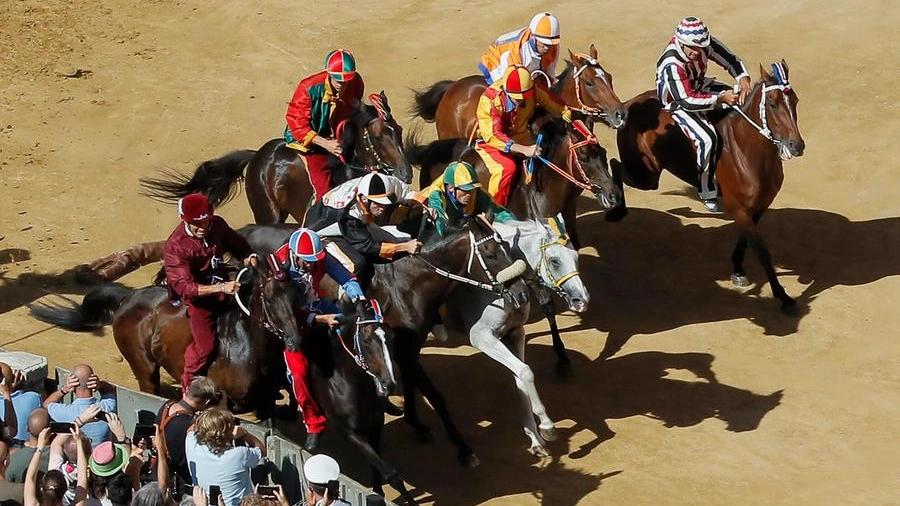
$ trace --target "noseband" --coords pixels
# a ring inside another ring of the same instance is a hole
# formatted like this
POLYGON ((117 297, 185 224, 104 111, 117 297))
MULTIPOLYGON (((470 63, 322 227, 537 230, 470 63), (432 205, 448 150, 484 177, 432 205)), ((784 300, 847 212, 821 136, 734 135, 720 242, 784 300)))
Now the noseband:
POLYGON ((768 92, 776 90, 781 91, 786 106, 793 119, 796 121, 791 111, 790 104, 787 93, 791 90, 791 86, 786 77, 786 73, 779 64, 773 64, 772 66, 775 72, 777 83, 763 86, 761 90, 761 96, 759 102, 759 109, 760 125, 753 121, 746 113, 741 106, 737 106, 731 105, 730 108, 734 110, 748 122, 764 137, 773 143, 779 150, 782 154, 784 151, 784 142, 774 138, 768 126, 766 110, 768 92))
POLYGON ((547 256, 547 250, 551 247, 558 244, 564 247, 568 245, 570 241, 568 234, 564 234, 554 241, 541 243, 541 259, 538 268, 538 274, 542 284, 563 297, 564 291, 561 287, 570 279, 580 275, 580 272, 576 269, 569 273, 565 274, 559 278, 555 278, 550 269, 550 262, 547 256), (545 281, 545 277, 543 273, 546 273, 546 277, 550 282, 545 281))

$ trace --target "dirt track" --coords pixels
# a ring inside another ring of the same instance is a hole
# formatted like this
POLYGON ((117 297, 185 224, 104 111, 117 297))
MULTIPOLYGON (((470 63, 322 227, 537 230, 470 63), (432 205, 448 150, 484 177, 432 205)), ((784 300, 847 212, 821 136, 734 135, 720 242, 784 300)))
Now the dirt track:
MULTIPOLYGON (((648 0, 600 3, 577 0, 551 7, 562 21, 564 45, 582 51, 595 42, 623 100, 652 86, 655 59, 681 15, 698 14, 756 72, 757 65, 785 57, 790 67, 807 154, 787 163, 784 188, 761 226, 788 292, 799 298, 801 317, 783 317, 766 284, 736 291, 728 281, 734 234, 727 220, 698 213, 700 206, 672 177, 664 177, 662 191, 653 194, 627 190, 632 212, 621 224, 608 225, 585 198, 579 225, 584 241, 582 272, 593 296, 590 312, 583 320, 568 314, 560 319, 574 360, 574 377, 558 381, 544 325, 531 326, 528 353, 544 400, 561 433, 550 459, 538 463, 527 454, 515 404, 504 410, 515 386, 506 373, 467 347, 435 348, 424 363, 446 389, 459 425, 483 460, 479 469, 459 469, 444 438, 431 447, 417 446, 401 422, 387 425, 385 452, 426 504, 897 504, 900 396, 897 374, 900 280, 900 206, 896 197, 898 59, 897 2, 775 2, 765 7, 733 0, 661 7, 648 0)), ((135 385, 106 331, 103 336, 70 334, 32 320, 23 306, 50 290, 76 295, 84 291, 54 281, 53 274, 132 244, 166 237, 176 222, 174 209, 138 197, 138 178, 163 167, 189 171, 199 162, 237 148, 255 148, 282 132, 284 108, 300 78, 318 69, 327 50, 341 45, 354 51, 370 91, 385 89, 401 119, 411 102, 409 89, 472 73, 483 46, 495 35, 521 25, 543 6, 533 1, 487 7, 475 2, 358 2, 343 12, 319 2, 297 3, 181 0, 44 2, 16 0, 0 11, 0 169, 3 200, 0 227, 0 346, 47 355, 52 364, 93 363, 100 374, 126 385, 135 385)), ((240 199, 220 211, 235 226, 251 219, 247 204, 240 199)), ((136 287, 148 282, 151 267, 123 280, 136 287)), ((601 130, 601 139, 615 157, 613 133, 601 130)), ((748 256, 749 275, 759 282, 763 273, 748 256)), ((368 480, 361 466, 349 464, 353 475, 368 480)))

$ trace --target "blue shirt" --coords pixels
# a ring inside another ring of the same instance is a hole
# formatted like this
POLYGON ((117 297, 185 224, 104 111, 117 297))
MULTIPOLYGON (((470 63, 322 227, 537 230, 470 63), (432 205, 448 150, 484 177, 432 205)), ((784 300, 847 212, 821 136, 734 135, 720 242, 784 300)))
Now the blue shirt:
POLYGON ((201 485, 208 493, 210 485, 219 485, 222 496, 227 506, 238 506, 242 498, 255 492, 250 477, 250 470, 260 464, 262 460, 261 449, 253 447, 237 446, 226 449, 222 455, 216 455, 206 446, 198 442, 194 432, 189 432, 185 439, 185 452, 195 485, 201 485))
MULTIPOLYGON (((113 394, 105 394, 100 400, 93 397, 85 398, 76 398, 70 404, 58 403, 51 403, 47 408, 51 419, 58 422, 74 422, 77 417, 89 407, 98 402, 103 412, 115 412, 117 407, 116 399, 113 394)), ((91 440, 92 448, 94 448, 102 442, 112 440, 112 434, 106 421, 97 421, 88 423, 82 426, 81 431, 91 440)))
MULTIPOLYGON (((17 390, 12 393, 11 398, 13 406, 17 419, 17 432, 13 438, 23 441, 26 441, 31 437, 27 431, 27 420, 33 410, 39 408, 42 404, 40 396, 37 392, 17 390)), ((0 402, 0 419, 6 421, 5 402, 0 402)))

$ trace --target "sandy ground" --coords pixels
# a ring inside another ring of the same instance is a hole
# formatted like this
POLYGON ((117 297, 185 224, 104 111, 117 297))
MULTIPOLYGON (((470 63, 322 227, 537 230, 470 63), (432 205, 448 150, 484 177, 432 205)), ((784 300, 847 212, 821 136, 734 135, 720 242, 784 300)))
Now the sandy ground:
MULTIPOLYGON (((518 405, 508 405, 514 386, 509 375, 465 345, 431 349, 423 362, 445 389, 460 426, 483 461, 479 469, 459 469, 447 440, 419 447, 401 422, 388 423, 384 450, 425 504, 457 505, 692 504, 897 504, 900 397, 897 375, 900 280, 900 207, 896 195, 898 57, 900 9, 893 1, 683 2, 676 8, 648 0, 601 2, 575 0, 552 6, 562 23, 564 45, 582 51, 595 42, 623 100, 653 86, 654 61, 681 15, 698 14, 756 72, 757 64, 785 58, 790 66, 807 154, 787 163, 785 186, 762 225, 785 287, 802 305, 799 318, 783 317, 766 284, 737 291, 728 281, 734 233, 727 220, 698 213, 700 205, 669 175, 656 194, 627 190, 632 212, 623 223, 608 225, 585 198, 579 225, 586 245, 581 268, 594 299, 584 319, 566 313, 560 320, 574 360, 574 376, 557 380, 545 325, 529 326, 529 356, 544 400, 561 433, 550 460, 536 461, 525 452, 527 441, 518 427, 518 405), (600 359, 604 346, 616 354, 600 359)), ((7 0, 0 15, 0 151, 0 346, 47 355, 52 364, 92 363, 103 376, 132 387, 135 383, 106 330, 102 335, 75 335, 30 319, 25 305, 52 291, 77 296, 84 290, 54 280, 55 273, 137 242, 163 239, 177 222, 174 209, 138 197, 138 179, 164 167, 188 172, 199 162, 237 148, 256 148, 282 131, 284 110, 298 80, 318 69, 326 52, 337 45, 353 50, 371 91, 386 90, 398 115, 404 118, 415 88, 471 73, 485 44, 498 34, 522 25, 544 5, 531 1, 484 6, 481 2, 367 1, 332 5, 321 2, 150 0, 146 2, 70 0, 7 0)), ((234 225, 251 220, 243 197, 220 211, 234 225)), ((148 267, 123 279, 134 287, 147 283, 154 269, 148 267)), ((615 156, 613 133, 604 129, 600 138, 615 156)), ((759 282, 762 270, 748 257, 749 275, 759 282)), ((347 462, 352 474, 366 481, 363 466, 347 462)))

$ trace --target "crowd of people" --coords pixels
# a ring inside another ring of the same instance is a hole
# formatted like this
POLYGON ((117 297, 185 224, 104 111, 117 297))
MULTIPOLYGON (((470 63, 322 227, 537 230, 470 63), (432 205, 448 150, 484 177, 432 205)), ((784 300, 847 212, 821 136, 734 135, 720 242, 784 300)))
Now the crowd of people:
MULTIPOLYGON (((99 378, 88 364, 75 365, 65 382, 48 395, 23 388, 23 374, 0 361, 0 393, 4 399, 0 413, 3 425, 0 440, 0 503, 7 505, 44 506, 291 506, 281 485, 255 484, 251 479, 251 470, 265 462, 266 444, 240 425, 232 413, 222 406, 222 396, 212 380, 204 376, 193 377, 180 400, 165 403, 158 411, 154 425, 137 425, 130 437, 117 413, 115 386, 99 378)), ((347 504, 338 495, 339 464, 328 455, 316 455, 304 462, 305 504, 322 506, 347 504)))

